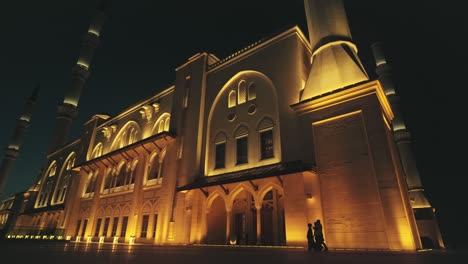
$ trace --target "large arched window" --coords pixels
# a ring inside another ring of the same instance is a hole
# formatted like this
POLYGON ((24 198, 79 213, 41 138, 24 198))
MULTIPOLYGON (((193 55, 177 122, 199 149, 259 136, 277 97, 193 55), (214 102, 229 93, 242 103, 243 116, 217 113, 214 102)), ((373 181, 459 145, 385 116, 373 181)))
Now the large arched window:
POLYGON ((39 207, 43 207, 47 205, 47 202, 53 190, 53 186, 57 169, 57 162, 53 161, 46 172, 45 177, 42 183, 42 187, 36 204, 39 207))
POLYGON ((111 146, 111 151, 124 147, 137 141, 141 139, 141 130, 137 123, 134 121, 128 121, 120 130, 117 135, 111 146))
POLYGON ((76 156, 74 152, 69 155, 69 156, 63 166, 61 172, 58 184, 56 190, 54 194, 55 195, 53 203, 63 203, 65 199, 69 185, 71 181, 72 173, 73 173, 72 168, 74 167, 75 163, 76 156))
POLYGON ((276 88, 271 79, 261 72, 248 70, 237 73, 231 79, 225 83, 214 100, 209 113, 207 123, 207 136, 210 140, 206 141, 205 171, 206 175, 212 176, 257 166, 262 166, 276 163, 281 161, 281 153, 279 149, 280 129, 271 125, 279 123, 279 108, 276 88), (220 131, 225 132, 228 136, 225 142, 214 140, 220 131), (259 125, 265 117, 269 118, 270 124, 266 127, 259 125))

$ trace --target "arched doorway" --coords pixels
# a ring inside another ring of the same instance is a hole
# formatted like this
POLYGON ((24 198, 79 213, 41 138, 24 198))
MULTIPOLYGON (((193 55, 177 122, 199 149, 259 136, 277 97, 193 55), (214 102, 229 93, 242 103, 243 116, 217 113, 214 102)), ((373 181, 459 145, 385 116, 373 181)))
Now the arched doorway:
POLYGON ((273 189, 265 194, 262 202, 261 217, 261 245, 285 245, 286 240, 285 237, 285 227, 284 214, 283 197, 277 190, 273 189))
POLYGON ((254 199, 250 192, 243 190, 238 194, 233 202, 233 207, 232 211, 233 221, 231 236, 231 240, 235 240, 237 245, 241 245, 256 244, 256 215, 255 204, 254 199))
POLYGON ((207 216, 207 224, 208 226, 206 244, 226 244, 226 212, 224 200, 219 196, 213 199, 216 199, 212 203, 207 216))

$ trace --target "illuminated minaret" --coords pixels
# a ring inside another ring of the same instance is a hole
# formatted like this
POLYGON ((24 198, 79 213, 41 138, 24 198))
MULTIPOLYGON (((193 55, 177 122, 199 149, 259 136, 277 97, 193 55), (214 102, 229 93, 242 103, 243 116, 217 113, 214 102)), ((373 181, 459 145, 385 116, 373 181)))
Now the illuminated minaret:
POLYGON ((421 237, 430 237, 434 242, 436 247, 445 247, 438 227, 435 215, 435 210, 426 197, 412 149, 412 140, 410 132, 407 128, 401 113, 399 96, 396 94, 392 76, 392 68, 387 62, 383 50, 383 43, 377 42, 372 45, 372 50, 376 66, 376 72, 393 110, 394 116, 391 126, 399 155, 402 168, 404 172, 408 189, 408 193, 409 199, 417 220, 419 232, 421 237))
POLYGON ((302 93, 301 100, 308 99, 344 87, 357 83, 368 80, 369 78, 357 54, 358 52, 356 45, 353 43, 344 7, 341 0, 304 0, 310 43, 312 48, 311 67, 309 75, 302 93))
POLYGON ((401 114, 399 96, 396 94, 392 78, 392 68, 387 62, 383 52, 383 46, 381 42, 377 42, 372 45, 372 50, 376 66, 376 72, 386 94, 391 104, 392 109, 395 115, 392 121, 392 128, 394 136, 398 149, 402 165, 402 168, 405 174, 412 206, 414 208, 430 208, 431 206, 425 195, 420 177, 412 150, 412 142, 411 135, 406 126, 401 114))
POLYGON ((3 191, 3 189, 13 165, 13 164, 17 157, 26 131, 29 126, 31 119, 33 107, 36 103, 37 97, 39 90, 39 85, 34 90, 32 94, 27 101, 24 108, 23 112, 18 121, 15 132, 12 138, 11 142, 6 149, 4 157, 0 169, 0 195, 3 191))
POLYGON ((100 35, 106 15, 107 1, 102 1, 96 10, 88 30, 84 38, 81 48, 80 54, 76 63, 72 69, 72 76, 69 90, 65 96, 63 103, 58 106, 57 112, 56 124, 48 150, 48 153, 64 144, 68 139, 69 133, 71 128, 72 122, 76 117, 78 113, 78 104, 82 90, 90 73, 90 66, 96 49, 100 41, 100 35))

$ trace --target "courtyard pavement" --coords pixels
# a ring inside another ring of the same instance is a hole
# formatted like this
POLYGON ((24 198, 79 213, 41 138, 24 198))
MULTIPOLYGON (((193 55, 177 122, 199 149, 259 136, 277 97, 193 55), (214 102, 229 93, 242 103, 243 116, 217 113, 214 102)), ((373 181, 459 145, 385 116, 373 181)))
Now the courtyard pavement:
POLYGON ((25 264, 34 263, 56 263, 71 264, 80 263, 93 264, 110 263, 114 264, 133 263, 143 264, 152 263, 169 264, 173 263, 234 264, 264 263, 273 264, 285 264, 308 263, 333 264, 337 263, 356 264, 437 264, 468 263, 468 251, 435 250, 412 252, 386 251, 342 250, 331 250, 322 253, 310 252, 300 247, 258 247, 189 245, 191 246, 161 246, 138 244, 134 245, 86 242, 54 242, 32 241, 2 240, 0 244, 0 258, 3 263, 25 264))

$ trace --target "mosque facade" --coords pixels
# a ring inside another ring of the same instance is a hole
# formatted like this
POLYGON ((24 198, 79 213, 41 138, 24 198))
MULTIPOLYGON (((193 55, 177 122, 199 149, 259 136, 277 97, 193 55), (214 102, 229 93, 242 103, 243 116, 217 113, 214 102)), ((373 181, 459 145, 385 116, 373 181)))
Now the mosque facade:
POLYGON ((105 16, 99 9, 90 27, 72 76, 72 85, 58 109, 57 123, 42 174, 28 190, 0 202, 0 228, 4 237, 27 239, 43 238, 93 242, 168 244, 262 245, 275 246, 306 246, 307 224, 321 219, 326 243, 330 249, 414 250, 444 247, 433 208, 426 197, 411 149, 411 136, 399 111, 398 100, 391 78, 391 69, 386 60, 381 42, 372 46, 378 78, 371 80, 358 55, 358 48, 353 42, 342 0, 305 0, 304 5, 310 39, 296 26, 243 48, 223 60, 210 53, 197 53, 175 69, 175 83, 151 97, 132 105, 115 116, 97 114, 85 123, 82 136, 67 142, 67 135, 77 111, 80 94, 89 74, 89 69, 105 16))

